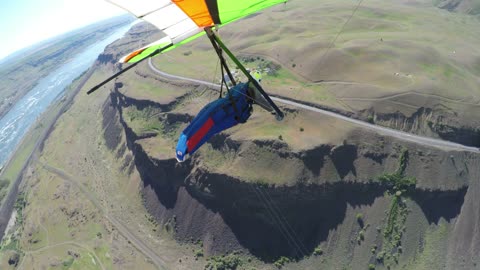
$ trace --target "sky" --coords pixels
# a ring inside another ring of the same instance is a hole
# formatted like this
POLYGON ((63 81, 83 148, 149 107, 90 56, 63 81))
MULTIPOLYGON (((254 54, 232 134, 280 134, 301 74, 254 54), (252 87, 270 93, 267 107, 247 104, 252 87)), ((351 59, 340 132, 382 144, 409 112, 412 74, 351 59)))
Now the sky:
POLYGON ((126 13, 125 11, 103 0, 1 0, 0 5, 0 35, 3 39, 0 43, 0 59, 18 50, 29 46, 38 42, 101 20, 126 13))

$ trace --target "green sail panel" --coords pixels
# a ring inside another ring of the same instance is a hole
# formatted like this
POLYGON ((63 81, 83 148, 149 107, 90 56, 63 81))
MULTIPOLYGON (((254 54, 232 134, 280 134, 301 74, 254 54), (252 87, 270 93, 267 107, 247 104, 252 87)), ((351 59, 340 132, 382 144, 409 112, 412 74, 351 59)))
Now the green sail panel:
POLYGON ((288 2, 285 0, 263 0, 265 1, 251 0, 217 0, 218 9, 220 18, 221 24, 225 24, 231 22, 249 15, 269 7, 278 4, 288 2))

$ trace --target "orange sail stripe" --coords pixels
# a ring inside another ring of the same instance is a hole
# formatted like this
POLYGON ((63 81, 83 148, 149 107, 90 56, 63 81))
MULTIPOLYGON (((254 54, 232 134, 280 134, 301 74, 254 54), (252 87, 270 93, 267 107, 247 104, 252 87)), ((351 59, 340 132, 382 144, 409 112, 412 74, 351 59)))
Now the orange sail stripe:
POLYGON ((124 61, 126 63, 127 63, 133 58, 143 52, 146 49, 140 49, 138 50, 133 52, 128 55, 124 61))
POLYGON ((205 27, 214 25, 213 19, 211 17, 206 4, 205 1, 191 0, 172 0, 173 4, 174 3, 184 12, 200 27, 205 27))

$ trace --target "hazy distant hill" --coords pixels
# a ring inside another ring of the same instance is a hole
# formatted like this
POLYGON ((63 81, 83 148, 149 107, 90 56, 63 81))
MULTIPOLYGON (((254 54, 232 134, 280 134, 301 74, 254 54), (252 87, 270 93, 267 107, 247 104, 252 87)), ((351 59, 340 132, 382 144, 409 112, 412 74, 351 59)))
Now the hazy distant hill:
POLYGON ((35 86, 38 80, 44 77, 59 66, 90 45, 102 38, 105 34, 113 31, 117 28, 133 21, 132 17, 124 15, 103 21, 41 42, 20 50, 8 56, 0 61, 0 76, 2 79, 0 86, 0 118, 22 97, 31 89, 35 86))
POLYGON ((442 9, 446 9, 450 11, 453 11, 476 15, 480 14, 480 0, 436 0, 436 5, 442 9))

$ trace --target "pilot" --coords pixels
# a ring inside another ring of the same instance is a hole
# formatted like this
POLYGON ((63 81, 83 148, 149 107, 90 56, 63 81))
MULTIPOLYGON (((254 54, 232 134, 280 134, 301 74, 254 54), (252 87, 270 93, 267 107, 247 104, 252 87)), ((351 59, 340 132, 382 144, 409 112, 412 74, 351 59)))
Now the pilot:
POLYGON ((230 89, 228 94, 224 97, 210 103, 203 108, 193 120, 187 128, 185 128, 179 138, 176 149, 176 157, 179 162, 183 162, 188 154, 191 155, 210 138, 214 135, 222 131, 241 123, 245 123, 249 118, 252 112, 253 99, 249 96, 251 95, 248 83, 240 83, 230 89))

